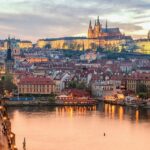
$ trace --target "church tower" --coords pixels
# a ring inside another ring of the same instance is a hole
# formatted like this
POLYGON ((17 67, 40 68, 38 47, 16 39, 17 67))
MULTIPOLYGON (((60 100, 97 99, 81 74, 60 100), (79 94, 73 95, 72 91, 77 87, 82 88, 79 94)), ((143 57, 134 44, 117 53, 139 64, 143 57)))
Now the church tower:
POLYGON ((99 15, 98 18, 97 18, 94 30, 94 36, 95 38, 99 38, 101 34, 102 30, 101 32, 102 29, 99 18, 99 15))
POLYGON ((11 72, 13 69, 14 64, 14 60, 12 56, 11 43, 10 37, 9 36, 7 43, 8 41, 8 47, 5 61, 5 67, 6 73, 11 72))
POLYGON ((88 32, 88 38, 93 38, 93 32, 91 20, 90 20, 88 32))
POLYGON ((105 30, 107 34, 108 31, 108 23, 106 19, 106 23, 105 30))

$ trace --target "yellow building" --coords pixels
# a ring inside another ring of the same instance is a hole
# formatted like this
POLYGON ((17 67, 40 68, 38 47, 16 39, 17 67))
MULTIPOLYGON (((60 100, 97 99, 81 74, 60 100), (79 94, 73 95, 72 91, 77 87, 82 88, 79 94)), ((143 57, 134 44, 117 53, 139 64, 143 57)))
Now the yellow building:
POLYGON ((27 58, 27 61, 30 63, 45 62, 48 62, 49 61, 48 58, 40 57, 33 57, 31 58, 27 58))
POLYGON ((32 42, 30 41, 20 41, 18 44, 20 49, 28 49, 33 47, 32 42))
POLYGON ((71 38, 67 40, 63 39, 47 40, 39 40, 37 43, 37 47, 42 48, 43 48, 48 44, 50 45, 52 49, 67 49, 80 50, 95 49, 100 46, 101 47, 111 49, 113 47, 117 47, 119 49, 122 44, 124 44, 126 40, 124 39, 106 39, 108 40, 102 39, 94 39, 82 38, 76 39, 78 38, 71 38))
POLYGON ((37 41, 37 47, 42 48, 43 48, 48 44, 50 43, 46 40, 41 39, 37 41))
POLYGON ((137 40, 136 42, 137 48, 137 52, 144 54, 150 54, 150 40, 147 39, 143 40, 145 39, 141 40, 137 40))

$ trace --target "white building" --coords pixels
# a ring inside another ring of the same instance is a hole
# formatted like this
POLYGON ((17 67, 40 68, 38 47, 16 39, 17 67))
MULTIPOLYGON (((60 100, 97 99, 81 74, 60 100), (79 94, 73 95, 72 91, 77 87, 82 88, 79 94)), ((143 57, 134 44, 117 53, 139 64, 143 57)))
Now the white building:
POLYGON ((108 81, 101 81, 93 83, 92 84, 92 88, 91 86, 92 91, 92 95, 96 97, 101 97, 101 98, 107 95, 111 95, 116 92, 116 86, 114 82, 115 81, 110 80, 108 81))

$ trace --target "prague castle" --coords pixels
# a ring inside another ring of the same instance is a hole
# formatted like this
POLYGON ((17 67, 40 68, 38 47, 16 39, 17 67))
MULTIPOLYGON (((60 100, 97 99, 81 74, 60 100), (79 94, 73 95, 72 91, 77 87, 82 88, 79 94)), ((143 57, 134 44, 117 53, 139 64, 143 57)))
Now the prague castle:
POLYGON ((95 26, 93 28, 90 20, 87 37, 70 37, 58 38, 42 39, 38 40, 36 46, 40 48, 46 47, 49 46, 53 49, 63 49, 82 50, 93 49, 95 50, 100 47, 105 49, 112 50, 114 49, 118 51, 121 51, 122 47, 122 45, 127 45, 127 43, 132 43, 133 41, 131 36, 125 36, 125 35, 121 33, 119 28, 108 28, 107 21, 106 22, 105 28, 103 28, 101 22, 100 24, 99 16, 98 18, 95 22, 95 26))

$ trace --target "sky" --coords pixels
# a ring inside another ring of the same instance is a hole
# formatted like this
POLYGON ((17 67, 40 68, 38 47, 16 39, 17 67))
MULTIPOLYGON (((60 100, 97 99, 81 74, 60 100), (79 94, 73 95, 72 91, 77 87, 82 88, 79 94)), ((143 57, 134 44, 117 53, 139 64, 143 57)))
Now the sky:
POLYGON ((89 20, 91 19, 94 25, 94 21, 98 15, 103 26, 105 26, 106 18, 108 21, 108 27, 119 27, 123 33, 127 35, 131 35, 136 38, 145 37, 150 29, 150 0, 0 0, 0 39, 3 39, 9 36, 19 38, 23 40, 28 40, 35 41, 42 38, 51 38, 69 36, 79 36, 86 35, 88 30, 89 20))

